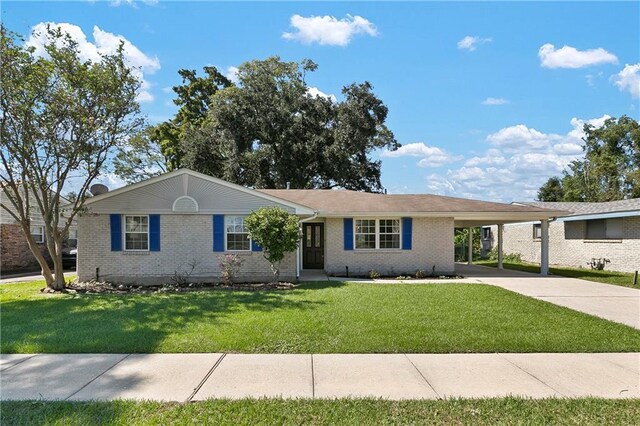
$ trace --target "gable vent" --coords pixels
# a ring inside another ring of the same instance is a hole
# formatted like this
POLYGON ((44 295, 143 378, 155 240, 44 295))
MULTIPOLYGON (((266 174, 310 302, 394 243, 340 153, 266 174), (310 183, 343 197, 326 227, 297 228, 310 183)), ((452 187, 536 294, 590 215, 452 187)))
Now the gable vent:
POLYGON ((172 210, 175 212, 194 213, 199 210, 197 201, 191 197, 187 196, 181 196, 174 201, 172 210))

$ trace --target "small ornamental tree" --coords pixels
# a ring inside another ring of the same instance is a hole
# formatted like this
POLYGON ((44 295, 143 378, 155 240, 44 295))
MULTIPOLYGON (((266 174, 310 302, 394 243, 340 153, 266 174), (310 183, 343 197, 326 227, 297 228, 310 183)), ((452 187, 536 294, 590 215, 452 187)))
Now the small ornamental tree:
POLYGON ((245 220, 245 225, 248 229, 249 235, 253 241, 263 248, 263 257, 270 263, 272 271, 274 275, 274 282, 278 282, 280 271, 280 264, 287 252, 292 252, 296 250, 301 236, 298 217, 289 213, 283 209, 278 207, 263 208, 251 213, 245 220))

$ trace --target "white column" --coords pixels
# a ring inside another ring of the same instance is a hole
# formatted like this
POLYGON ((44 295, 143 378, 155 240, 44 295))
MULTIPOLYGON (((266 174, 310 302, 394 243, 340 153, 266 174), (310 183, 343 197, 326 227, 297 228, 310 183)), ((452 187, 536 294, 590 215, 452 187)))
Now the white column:
POLYGON ((502 224, 498 224, 498 231, 497 229, 498 235, 498 269, 503 269, 503 229, 504 225, 502 224))
POLYGON ((468 230, 468 264, 470 265, 472 264, 473 244, 473 228, 469 227, 468 230))
POLYGON ((302 243, 302 240, 300 240, 299 244, 296 250, 296 278, 299 279, 300 277, 300 264, 301 252, 300 247, 302 243))
POLYGON ((548 219, 542 219, 541 222, 541 251, 540 274, 543 275, 548 275, 549 269, 549 229, 548 231, 549 224, 548 219))

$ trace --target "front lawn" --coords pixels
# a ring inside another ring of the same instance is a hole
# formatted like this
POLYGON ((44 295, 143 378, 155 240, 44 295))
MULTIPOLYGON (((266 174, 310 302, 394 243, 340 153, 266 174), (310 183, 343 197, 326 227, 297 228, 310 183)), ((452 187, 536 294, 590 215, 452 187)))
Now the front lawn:
POLYGON ((640 415, 640 400, 610 400, 589 398, 579 399, 550 399, 538 400, 514 398, 472 400, 467 399, 412 401, 392 401, 367 399, 343 400, 292 400, 270 399, 230 401, 226 400, 212 400, 186 404, 151 402, 118 401, 106 402, 43 402, 39 401, 3 402, 0 417, 1 424, 22 425, 44 424, 57 425, 112 425, 151 424, 156 425, 206 424, 225 425, 254 424, 303 425, 340 424, 359 425, 382 424, 422 424, 439 425, 462 424, 478 425, 551 424, 576 425, 635 425, 640 415))
POLYGON ((376 284, 329 282, 307 283, 293 290, 281 291, 201 291, 186 293, 128 295, 40 294, 41 282, 0 285, 1 321, 1 353, 126 353, 179 352, 308 353, 384 353, 547 352, 609 352, 640 351, 640 331, 621 325, 488 285, 472 284, 376 284))
MULTIPOLYGON (((640 288, 640 285, 633 286, 633 274, 621 272, 602 270, 603 271, 583 268, 559 267, 549 267, 549 272, 554 275, 575 278, 604 283, 636 288, 640 288)), ((503 267, 507 269, 517 270, 527 272, 536 273, 540 273, 540 267, 538 264, 524 263, 517 263, 503 262, 503 267)), ((482 266, 497 267, 497 261, 485 260, 480 260, 473 263, 482 266)))

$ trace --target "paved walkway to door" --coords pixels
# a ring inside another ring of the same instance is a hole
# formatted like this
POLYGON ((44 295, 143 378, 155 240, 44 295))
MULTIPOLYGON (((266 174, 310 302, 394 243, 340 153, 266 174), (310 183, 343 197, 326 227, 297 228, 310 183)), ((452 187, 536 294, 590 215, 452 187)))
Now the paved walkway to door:
POLYGON ((322 398, 365 397, 397 399, 417 399, 495 397, 511 395, 535 398, 592 396, 607 398, 640 398, 640 353, 551 354, 547 353, 511 354, 241 354, 200 353, 196 354, 82 354, 0 355, 0 399, 5 400, 103 400, 126 399, 176 401, 184 402, 215 398, 277 397, 292 398, 322 398))
POLYGON ((554 276, 544 276, 525 272, 509 270, 499 270, 495 268, 458 263, 456 267, 456 272, 464 276, 467 280, 494 285, 528 296, 556 304, 640 329, 640 289, 619 286, 566 277, 554 276))

